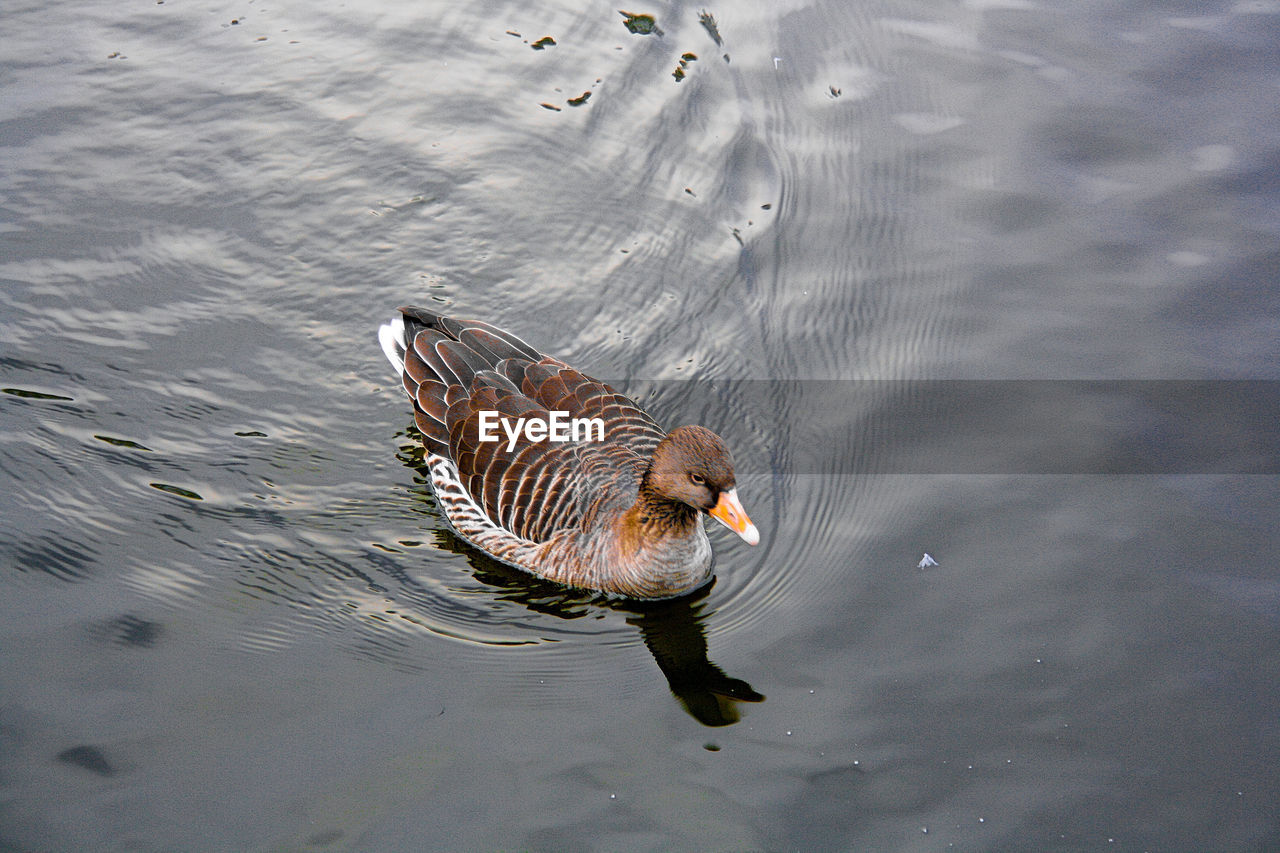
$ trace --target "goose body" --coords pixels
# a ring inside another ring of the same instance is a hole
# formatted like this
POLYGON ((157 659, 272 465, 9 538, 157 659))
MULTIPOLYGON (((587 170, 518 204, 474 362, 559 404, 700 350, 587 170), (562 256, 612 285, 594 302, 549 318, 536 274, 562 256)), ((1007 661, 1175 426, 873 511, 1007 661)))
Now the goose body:
POLYGON ((456 320, 422 308, 406 307, 378 331, 382 349, 400 375, 424 443, 432 486, 450 526, 463 538, 496 559, 554 582, 640 600, 672 597, 696 589, 711 578, 712 551, 701 521, 704 512, 725 524, 751 545, 760 537, 738 500, 731 455, 721 438, 702 426, 681 426, 667 433, 631 400, 555 358, 542 354, 510 333, 483 322, 456 320))

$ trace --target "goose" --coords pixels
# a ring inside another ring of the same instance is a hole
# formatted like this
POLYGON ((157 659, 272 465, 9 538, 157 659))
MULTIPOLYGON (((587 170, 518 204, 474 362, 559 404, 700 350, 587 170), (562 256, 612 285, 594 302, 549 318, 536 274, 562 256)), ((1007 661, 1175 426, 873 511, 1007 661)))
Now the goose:
POLYGON ((712 577, 712 550, 702 522, 704 513, 725 525, 751 546, 761 538, 738 498, 732 455, 722 439, 704 426, 688 425, 665 431, 632 400, 556 358, 541 353, 511 333, 481 321, 455 319, 424 308, 408 306, 379 328, 379 342, 413 404, 415 421, 424 446, 431 485, 445 517, 458 536, 498 561, 560 584, 626 599, 662 599, 683 595, 704 586, 712 577))

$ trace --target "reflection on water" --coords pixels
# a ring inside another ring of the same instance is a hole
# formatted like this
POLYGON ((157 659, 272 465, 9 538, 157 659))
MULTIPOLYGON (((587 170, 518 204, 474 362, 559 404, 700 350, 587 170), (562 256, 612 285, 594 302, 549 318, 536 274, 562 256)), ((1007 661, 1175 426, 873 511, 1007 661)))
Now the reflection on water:
POLYGON ((766 698, 744 681, 727 675, 707 658, 707 642, 704 609, 708 588, 690 597, 646 608, 627 620, 639 628, 647 646, 667 679, 672 691, 691 715, 707 726, 723 726, 738 722, 740 715, 738 703, 761 703, 766 698))

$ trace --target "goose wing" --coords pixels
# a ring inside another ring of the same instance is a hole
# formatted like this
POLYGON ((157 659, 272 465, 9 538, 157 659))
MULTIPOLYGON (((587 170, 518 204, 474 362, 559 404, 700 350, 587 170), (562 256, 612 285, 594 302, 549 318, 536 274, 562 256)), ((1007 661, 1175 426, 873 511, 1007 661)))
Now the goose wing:
POLYGON ((381 336, 387 355, 401 370, 403 386, 414 404, 415 420, 429 453, 452 459, 464 487, 492 522, 527 540, 544 541, 559 529, 581 525, 603 506, 623 508, 633 500, 645 465, 665 433, 634 401, 557 359, 542 354, 518 338, 485 322, 456 320, 421 308, 402 307, 399 327, 381 336), (598 419, 599 427, 587 429, 588 440, 568 441, 531 440, 522 429, 511 439, 503 426, 496 429, 497 440, 481 441, 481 413, 493 412, 513 429, 520 418, 550 421, 552 411, 571 419, 598 419))

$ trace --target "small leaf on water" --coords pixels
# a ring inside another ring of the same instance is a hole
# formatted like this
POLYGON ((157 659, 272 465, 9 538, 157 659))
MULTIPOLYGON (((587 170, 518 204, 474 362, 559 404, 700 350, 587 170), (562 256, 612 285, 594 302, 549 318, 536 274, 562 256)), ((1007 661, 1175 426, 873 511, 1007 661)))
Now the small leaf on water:
POLYGON ((154 488, 171 494, 193 500, 203 500, 202 496, 195 492, 173 485, 161 483, 150 483, 149 485, 154 488))
POLYGON ((74 398, 63 396, 38 392, 25 389, 13 388, 0 388, 0 392, 24 398, 33 399, 72 401, 74 398))
POLYGON ((135 442, 129 440, 116 438, 108 436, 95 434, 94 438, 114 446, 136 449, 151 452, 151 449, 135 442))
POLYGON ((722 38, 719 32, 718 27, 713 15, 703 10, 699 15, 699 22, 712 38, 718 47, 723 44, 722 38))
POLYGON ((663 35, 661 29, 657 27, 655 19, 652 15, 632 13, 619 10, 624 19, 624 25, 631 33, 645 35, 652 34, 663 35))

